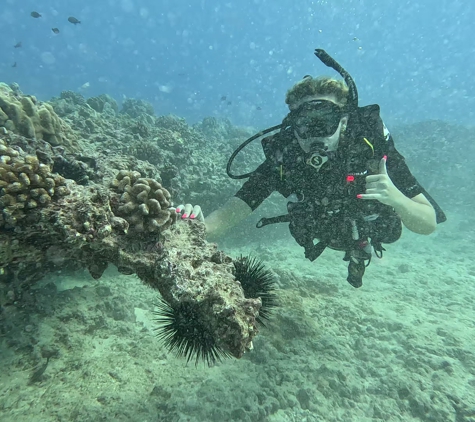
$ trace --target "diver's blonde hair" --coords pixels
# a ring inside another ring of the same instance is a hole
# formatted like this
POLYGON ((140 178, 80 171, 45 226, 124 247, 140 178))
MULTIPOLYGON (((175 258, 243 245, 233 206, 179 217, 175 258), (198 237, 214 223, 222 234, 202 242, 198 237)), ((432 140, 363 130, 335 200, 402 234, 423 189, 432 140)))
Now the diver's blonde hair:
POLYGON ((335 79, 327 76, 322 76, 315 78, 306 75, 302 80, 298 82, 287 91, 285 101, 290 107, 295 104, 303 98, 308 96, 323 95, 333 95, 340 106, 345 106, 347 102, 349 90, 344 81, 335 79))

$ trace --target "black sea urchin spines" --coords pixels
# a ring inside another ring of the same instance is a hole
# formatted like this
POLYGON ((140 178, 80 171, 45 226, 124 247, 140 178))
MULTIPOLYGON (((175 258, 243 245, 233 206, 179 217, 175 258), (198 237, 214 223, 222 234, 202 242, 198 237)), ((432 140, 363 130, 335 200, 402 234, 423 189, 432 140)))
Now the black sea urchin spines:
POLYGON ((275 279, 270 270, 266 269, 261 260, 255 257, 244 257, 241 255, 238 259, 234 261, 235 271, 235 277, 241 284, 245 297, 255 299, 260 297, 262 304, 257 318, 257 322, 265 327, 265 320, 269 319, 272 313, 273 308, 277 307, 277 297, 275 293, 275 279))
POLYGON ((177 357, 186 357, 187 363, 194 358, 196 366, 200 360, 207 363, 210 366, 230 355, 224 351, 217 345, 213 332, 200 320, 197 305, 190 302, 182 302, 173 307, 169 303, 162 299, 156 304, 157 309, 154 313, 160 326, 155 329, 157 333, 158 338, 163 342, 170 352, 174 353, 177 357))

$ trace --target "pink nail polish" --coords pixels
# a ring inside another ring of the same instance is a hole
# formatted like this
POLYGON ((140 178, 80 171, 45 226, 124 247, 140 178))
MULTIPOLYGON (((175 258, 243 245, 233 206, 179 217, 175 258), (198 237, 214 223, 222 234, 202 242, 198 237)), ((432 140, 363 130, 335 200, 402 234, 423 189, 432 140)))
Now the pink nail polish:
POLYGON ((184 219, 188 217, 188 214, 184 213, 182 216, 182 219, 184 219))
POLYGON ((177 212, 175 213, 180 213, 181 211, 182 210, 178 207, 178 209, 177 207, 175 211, 177 212))
POLYGON ((193 219, 197 216, 195 214, 191 214, 190 217, 190 219, 193 219))
POLYGON ((387 155, 384 155, 383 158, 386 162, 387 160, 387 155))
POLYGON ((362 194, 358 194, 357 197, 357 198, 361 199, 362 198, 362 194))

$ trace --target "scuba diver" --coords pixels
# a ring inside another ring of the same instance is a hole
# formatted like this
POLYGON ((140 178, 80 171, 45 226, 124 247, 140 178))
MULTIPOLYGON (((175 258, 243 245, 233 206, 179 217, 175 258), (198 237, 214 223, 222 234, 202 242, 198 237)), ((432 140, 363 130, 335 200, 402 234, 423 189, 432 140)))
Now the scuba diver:
POLYGON ((344 78, 344 82, 330 77, 305 77, 288 90, 285 101, 290 111, 281 124, 258 133, 242 144, 232 155, 227 166, 227 174, 235 179, 248 178, 239 191, 219 209, 214 211, 205 220, 199 205, 181 205, 176 208, 182 219, 190 218, 204 220, 209 238, 218 238, 254 211, 272 192, 277 191, 289 200, 287 214, 259 220, 257 228, 274 223, 287 222, 292 236, 304 248, 306 257, 313 262, 327 247, 345 252, 344 260, 348 262, 348 282, 355 288, 361 287, 363 275, 373 256, 381 257, 384 250, 382 244, 395 242, 401 236, 402 225, 416 233, 427 235, 434 231, 437 224, 446 220, 445 214, 410 172, 404 158, 395 148, 393 139, 380 117, 378 104, 359 107, 356 85, 349 74, 323 50, 317 49, 314 54, 326 65, 334 69, 344 78), (235 156, 252 141, 260 138, 266 159, 255 171, 241 175, 233 175, 230 169, 235 156))

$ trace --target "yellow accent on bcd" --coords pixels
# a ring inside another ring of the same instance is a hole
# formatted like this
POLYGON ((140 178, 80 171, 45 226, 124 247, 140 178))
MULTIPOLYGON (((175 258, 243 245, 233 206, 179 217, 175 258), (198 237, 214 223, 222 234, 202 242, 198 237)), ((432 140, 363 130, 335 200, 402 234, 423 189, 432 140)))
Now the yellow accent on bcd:
POLYGON ((372 151, 373 157, 374 155, 374 147, 368 139, 364 137, 365 138, 363 138, 365 142, 369 145, 372 151))

